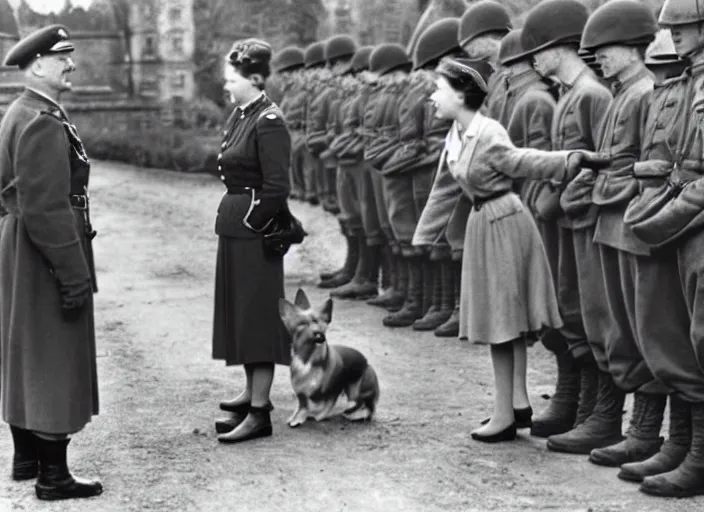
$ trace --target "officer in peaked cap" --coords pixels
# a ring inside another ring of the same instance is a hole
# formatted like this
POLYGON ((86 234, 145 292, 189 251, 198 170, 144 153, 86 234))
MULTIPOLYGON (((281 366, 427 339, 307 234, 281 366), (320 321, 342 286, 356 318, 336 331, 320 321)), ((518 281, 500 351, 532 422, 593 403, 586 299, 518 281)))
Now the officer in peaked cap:
POLYGON ((69 37, 68 29, 62 25, 51 25, 38 30, 32 33, 17 43, 7 54, 4 61, 4 66, 16 66, 24 70, 33 60, 44 55, 57 54, 73 52, 74 46, 69 37))
MULTIPOLYGON (((562 92, 555 111, 561 113, 553 118, 553 150, 587 149, 594 151, 600 126, 611 102, 611 93, 581 59, 577 52, 589 14, 587 8, 577 0, 543 0, 529 11, 521 31, 521 44, 526 55, 532 57, 536 71, 545 77, 556 78, 561 84, 562 92), (573 107, 574 105, 590 105, 590 109, 573 107)), ((585 279, 579 279, 577 246, 588 247, 592 243, 582 244, 589 230, 577 225, 560 210, 561 191, 544 188, 535 203, 544 211, 544 218, 552 222, 558 237, 552 244, 558 247, 560 265, 557 278, 559 290, 570 290, 574 293, 559 293, 558 300, 564 323, 559 336, 542 339, 543 344, 556 356, 558 368, 556 391, 548 406, 532 423, 531 434, 538 437, 549 437, 567 432, 586 418, 587 398, 596 394, 598 386, 598 371, 584 324, 581 298, 585 279)), ((585 271, 590 280, 587 284, 598 285, 602 277, 585 271)), ((554 443, 548 442, 548 449, 561 449, 560 437, 554 443)))
POLYGON ((36 479, 35 490, 38 498, 45 500, 92 497, 102 493, 102 483, 73 477, 67 467, 66 454, 71 435, 81 430, 98 412, 98 396, 93 308, 93 294, 96 290, 91 241, 95 234, 89 226, 87 189, 90 165, 76 130, 57 101, 60 93, 71 88, 68 75, 75 68, 68 54, 74 49, 66 27, 53 25, 37 31, 18 42, 9 52, 3 63, 23 69, 25 90, 9 107, 0 124, 0 150, 4 156, 0 161, 0 203, 8 213, 0 221, 0 327, 0 373, 3 377, 0 400, 3 404, 3 420, 9 424, 14 442, 13 473, 14 480, 36 479))

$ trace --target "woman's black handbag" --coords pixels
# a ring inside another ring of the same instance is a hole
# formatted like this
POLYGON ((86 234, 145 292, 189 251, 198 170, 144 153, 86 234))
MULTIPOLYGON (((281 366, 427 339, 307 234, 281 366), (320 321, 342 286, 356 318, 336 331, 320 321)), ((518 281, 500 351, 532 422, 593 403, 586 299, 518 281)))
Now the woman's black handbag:
POLYGON ((291 245, 296 244, 300 244, 308 234, 304 229, 301 222, 292 214, 286 203, 273 218, 263 233, 263 243, 265 255, 274 258, 282 258, 288 251, 291 245))

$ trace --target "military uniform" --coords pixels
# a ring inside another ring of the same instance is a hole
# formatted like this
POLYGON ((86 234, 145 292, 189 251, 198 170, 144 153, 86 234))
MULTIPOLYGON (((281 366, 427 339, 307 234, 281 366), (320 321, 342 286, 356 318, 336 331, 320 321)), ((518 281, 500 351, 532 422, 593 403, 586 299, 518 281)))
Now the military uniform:
POLYGON ((335 210, 336 191, 333 177, 336 173, 336 161, 328 155, 322 155, 330 142, 330 134, 331 124, 337 93, 333 79, 321 80, 318 86, 312 88, 306 114, 306 146, 313 158, 316 171, 317 195, 324 209, 331 212, 335 210))
MULTIPOLYGON (((54 83, 45 83, 43 77, 33 77, 38 88, 28 87, 9 107, 0 124, 0 141, 4 148, 0 162, 0 245, 0 359, 2 419, 10 424, 14 443, 13 478, 20 481, 38 477, 35 487, 38 498, 48 500, 96 496, 103 492, 100 482, 81 480, 72 476, 65 462, 69 436, 81 430, 99 411, 93 296, 97 290, 91 241, 95 234, 90 225, 88 191, 90 164, 78 134, 62 107, 41 89, 56 91, 54 83)), ((53 25, 34 32, 15 45, 6 56, 5 65, 26 68, 39 58, 73 51, 66 26, 53 25)), ((73 66, 67 57, 63 70, 73 66)))
MULTIPOLYGON (((638 260, 638 279, 657 279, 656 300, 646 301, 636 305, 638 318, 653 315, 667 325, 643 345, 643 355, 655 376, 674 391, 670 396, 670 434, 660 452, 644 462, 623 465, 619 476, 627 480, 643 481, 640 490, 652 495, 680 497, 704 494, 704 365, 701 320, 698 315, 698 285, 700 281, 702 240, 700 223, 702 204, 698 190, 703 168, 701 132, 693 108, 693 99, 704 82, 704 66, 699 57, 693 57, 693 65, 680 77, 668 80, 658 87, 645 104, 649 107, 643 130, 641 161, 633 167, 636 177, 660 176, 666 180, 646 180, 641 185, 652 184, 630 203, 625 215, 625 221, 640 239, 659 248, 652 258, 638 260), (673 163, 672 169, 652 165, 655 159, 673 163), (680 290, 668 285, 679 278, 680 290), (689 314, 683 315, 682 303, 689 314)), ((659 22, 665 28, 674 25, 698 26, 704 18, 702 2, 685 3, 667 0, 661 12, 659 22)))

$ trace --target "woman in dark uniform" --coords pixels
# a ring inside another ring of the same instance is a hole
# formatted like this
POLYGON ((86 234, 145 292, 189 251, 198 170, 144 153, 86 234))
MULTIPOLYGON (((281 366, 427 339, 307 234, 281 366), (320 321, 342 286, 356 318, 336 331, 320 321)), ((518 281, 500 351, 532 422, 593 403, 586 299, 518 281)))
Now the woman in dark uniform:
POLYGON ((231 413, 231 417, 216 422, 218 441, 232 443, 272 435, 269 393, 273 381, 275 364, 289 365, 290 361, 289 339, 278 313, 278 301, 284 294, 282 258, 266 254, 263 247, 263 233, 276 213, 285 206, 289 192, 290 137, 283 116, 276 105, 264 94, 264 83, 270 72, 271 47, 265 42, 249 38, 234 44, 227 58, 224 87, 236 107, 226 123, 221 152, 218 158, 218 169, 227 191, 218 208, 215 231, 219 237, 216 270, 213 345, 213 359, 225 361, 226 365, 245 365, 246 388, 233 400, 221 402, 220 408, 231 413))

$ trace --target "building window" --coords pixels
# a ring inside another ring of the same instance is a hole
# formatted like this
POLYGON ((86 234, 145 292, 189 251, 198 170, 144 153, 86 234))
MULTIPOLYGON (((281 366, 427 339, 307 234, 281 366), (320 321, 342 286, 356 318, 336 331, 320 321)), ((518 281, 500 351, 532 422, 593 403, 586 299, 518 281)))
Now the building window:
POLYGON ((172 22, 176 22, 181 21, 182 15, 182 9, 179 7, 171 7, 169 11, 169 20, 172 22))
POLYGON ((184 53, 183 42, 183 36, 179 35, 174 35, 172 38, 172 48, 175 53, 182 54, 184 53))
POLYGON ((172 86, 176 88, 184 88, 186 84, 186 77, 185 73, 177 73, 173 75, 172 80, 172 86))
POLYGON ((154 36, 148 35, 145 39, 145 43, 143 53, 146 56, 151 56, 155 55, 156 51, 155 50, 155 45, 154 36))

